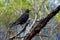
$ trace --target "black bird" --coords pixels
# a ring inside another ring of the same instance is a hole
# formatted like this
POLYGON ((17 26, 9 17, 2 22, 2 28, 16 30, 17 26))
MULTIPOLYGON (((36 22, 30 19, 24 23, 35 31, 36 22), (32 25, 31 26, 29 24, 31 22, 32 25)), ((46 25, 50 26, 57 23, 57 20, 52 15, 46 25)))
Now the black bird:
POLYGON ((28 21, 29 15, 30 10, 28 9, 26 9, 25 13, 24 13, 13 23, 10 27, 10 28, 16 25, 20 25, 19 24, 21 25, 25 23, 26 23, 27 19, 28 21))

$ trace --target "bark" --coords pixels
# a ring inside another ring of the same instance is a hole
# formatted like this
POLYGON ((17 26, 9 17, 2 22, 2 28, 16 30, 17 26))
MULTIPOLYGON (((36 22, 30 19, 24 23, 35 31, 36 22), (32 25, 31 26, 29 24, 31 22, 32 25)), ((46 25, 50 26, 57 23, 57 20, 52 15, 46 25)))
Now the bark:
POLYGON ((31 30, 33 31, 23 40, 31 40, 36 34, 40 32, 42 28, 44 28, 47 23, 47 21, 48 23, 50 19, 58 13, 60 9, 60 4, 58 7, 49 14, 48 15, 48 16, 41 21, 39 23, 34 29, 35 30, 31 30))

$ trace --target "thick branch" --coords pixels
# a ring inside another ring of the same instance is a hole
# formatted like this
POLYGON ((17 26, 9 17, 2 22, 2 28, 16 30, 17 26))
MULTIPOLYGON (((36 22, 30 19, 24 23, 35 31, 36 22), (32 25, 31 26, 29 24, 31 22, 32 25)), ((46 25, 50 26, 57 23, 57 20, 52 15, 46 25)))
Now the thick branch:
POLYGON ((36 34, 40 32, 42 28, 44 28, 48 21, 59 12, 60 8, 60 4, 58 7, 49 14, 48 15, 48 16, 41 21, 34 29, 35 30, 31 30, 33 31, 23 40, 31 40, 36 34))

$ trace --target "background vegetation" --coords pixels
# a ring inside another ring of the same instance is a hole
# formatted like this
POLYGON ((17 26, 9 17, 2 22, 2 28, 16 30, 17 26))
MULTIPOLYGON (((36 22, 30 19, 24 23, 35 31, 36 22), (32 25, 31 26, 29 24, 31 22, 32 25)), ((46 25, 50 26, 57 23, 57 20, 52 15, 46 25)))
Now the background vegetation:
MULTIPOLYGON (((30 9, 32 11, 29 14, 30 17, 28 17, 32 19, 32 21, 34 21, 35 16, 34 16, 36 12, 38 12, 38 16, 37 19, 40 19, 46 17, 53 10, 54 10, 57 6, 60 5, 60 0, 0 0, 0 40, 5 40, 6 38, 5 38, 6 32, 9 27, 9 25, 15 21, 20 17, 21 14, 23 14, 25 12, 26 9, 30 9), (39 12, 38 11, 39 11, 39 12)), ((32 40, 40 40, 41 39, 41 40, 59 40, 60 39, 60 29, 59 29, 60 28, 60 12, 49 21, 45 28, 42 29, 41 32, 39 33, 40 35, 45 35, 49 37, 42 37, 42 36, 37 36, 32 39, 32 40)), ((20 30, 18 29, 18 31, 13 31, 17 33, 20 30)), ((14 30, 17 30, 14 28, 14 30)), ((15 33, 12 33, 12 35, 15 33)), ((36 24, 35 24, 36 25, 36 24)))

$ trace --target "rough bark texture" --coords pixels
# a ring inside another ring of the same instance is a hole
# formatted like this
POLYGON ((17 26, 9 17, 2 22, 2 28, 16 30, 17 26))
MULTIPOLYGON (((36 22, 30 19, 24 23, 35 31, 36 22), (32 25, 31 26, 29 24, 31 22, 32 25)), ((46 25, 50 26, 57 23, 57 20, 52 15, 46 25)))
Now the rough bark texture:
POLYGON ((60 8, 60 4, 58 7, 49 14, 48 15, 48 16, 41 21, 34 29, 35 30, 31 30, 33 31, 28 35, 30 36, 28 36, 23 40, 31 40, 36 34, 40 32, 42 28, 44 28, 48 21, 59 12, 60 8))

